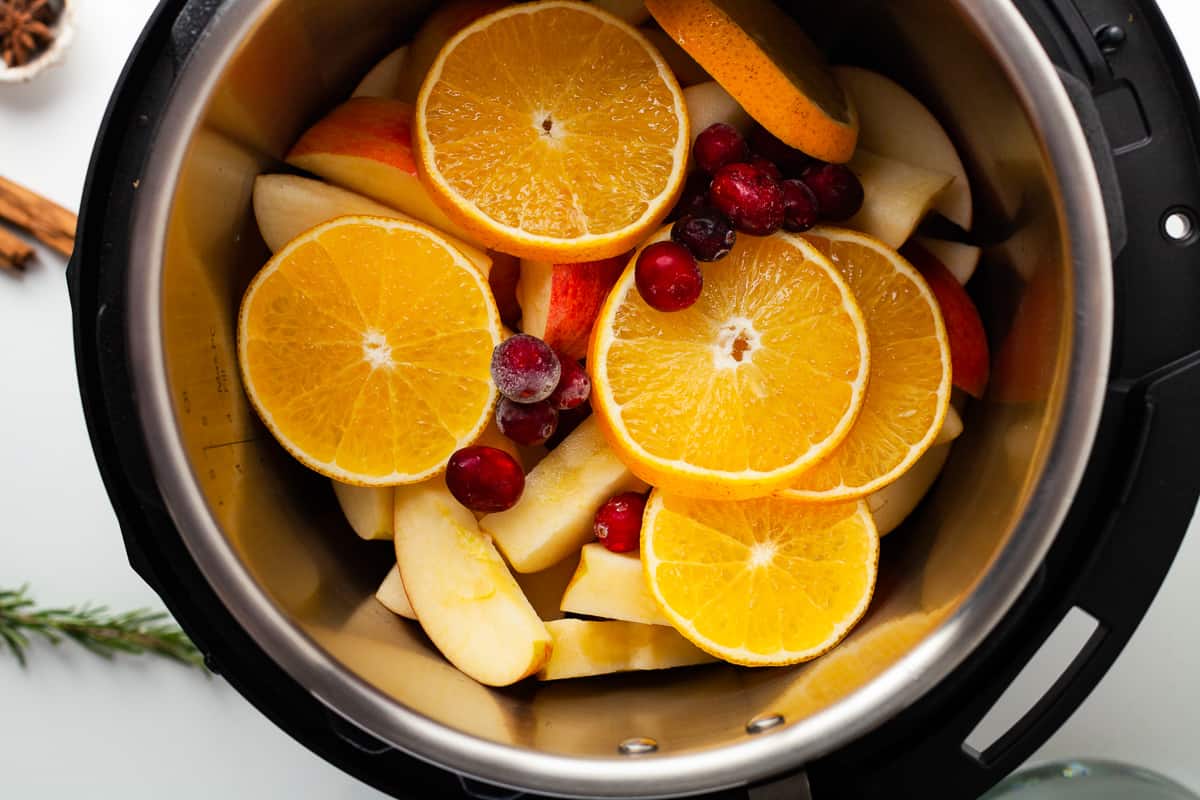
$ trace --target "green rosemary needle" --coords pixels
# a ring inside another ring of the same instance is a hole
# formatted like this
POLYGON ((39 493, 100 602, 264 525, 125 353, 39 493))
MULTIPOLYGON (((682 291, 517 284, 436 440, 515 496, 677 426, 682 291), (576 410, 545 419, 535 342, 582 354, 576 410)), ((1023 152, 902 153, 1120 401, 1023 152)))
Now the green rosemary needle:
POLYGON ((0 651, 6 645, 22 666, 26 666, 26 652, 33 637, 39 637, 56 646, 65 640, 71 641, 104 658, 111 658, 117 653, 157 655, 189 666, 203 667, 203 656, 183 631, 169 621, 168 614, 143 609, 114 615, 104 606, 85 605, 74 607, 39 609, 28 593, 28 586, 13 590, 0 589, 0 651))

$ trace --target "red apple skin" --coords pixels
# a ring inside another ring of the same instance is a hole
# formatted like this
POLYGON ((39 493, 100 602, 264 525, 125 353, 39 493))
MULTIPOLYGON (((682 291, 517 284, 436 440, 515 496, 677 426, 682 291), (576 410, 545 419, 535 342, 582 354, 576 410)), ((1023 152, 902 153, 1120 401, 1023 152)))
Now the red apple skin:
POLYGON ((523 331, 546 341, 550 346, 572 358, 585 359, 593 326, 603 304, 628 262, 628 254, 604 260, 574 264, 554 264, 548 271, 544 265, 522 268, 522 281, 526 283, 518 294, 527 305, 523 331), (536 305, 546 309, 544 326, 537 315, 527 313, 536 305))
POLYGON ((946 327, 951 351, 953 384, 977 399, 982 396, 989 380, 990 356, 986 332, 979 313, 973 301, 948 268, 921 246, 911 241, 902 248, 902 254, 922 274, 939 303, 946 327))
POLYGON ((515 328, 521 316, 521 309, 517 299, 517 288, 521 273, 520 260, 514 256, 492 250, 487 253, 492 259, 492 266, 489 276, 489 284, 495 298, 502 322, 510 328, 515 328))

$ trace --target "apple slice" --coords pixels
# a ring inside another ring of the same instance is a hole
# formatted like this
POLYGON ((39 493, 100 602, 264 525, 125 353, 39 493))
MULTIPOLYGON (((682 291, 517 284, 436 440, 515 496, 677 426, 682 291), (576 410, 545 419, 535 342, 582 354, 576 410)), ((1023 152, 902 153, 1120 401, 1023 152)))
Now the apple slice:
POLYGON ((336 108, 306 132, 287 155, 287 163, 317 175, 339 186, 357 192, 411 216, 441 231, 471 244, 476 244, 465 230, 454 224, 436 204, 418 178, 412 137, 413 107, 407 102, 387 98, 357 97, 336 108))
POLYGON ((954 405, 948 405, 947 412, 942 427, 934 441, 933 446, 939 445, 954 441, 961 435, 964 429, 963 422, 959 412, 954 405))
POLYGON ((653 625, 670 625, 669 621, 649 592, 640 559, 636 553, 613 553, 599 543, 590 543, 582 548, 578 568, 562 596, 560 606, 563 611, 589 616, 653 625))
POLYGON ((927 251, 949 269, 959 283, 965 285, 973 275, 980 261, 982 250, 972 245, 920 236, 915 236, 913 241, 927 251))
POLYGON ((595 512, 612 495, 626 491, 645 491, 647 485, 632 474, 609 447, 594 417, 585 421, 528 473, 523 497, 510 510, 484 516, 480 522, 481 529, 493 537, 497 546, 517 572, 528 573, 544 570, 572 555, 593 538, 592 525, 595 512))
POLYGON ((593 0, 595 5, 609 12, 633 26, 641 25, 650 19, 650 14, 644 4, 643 0, 593 0))
POLYGON ((949 456, 952 444, 946 443, 932 447, 906 472, 894 482, 869 496, 867 501, 878 531, 881 536, 891 532, 907 518, 925 496, 938 477, 949 456))
MULTIPOLYGON (((670 36, 658 27, 646 27, 639 30, 654 45, 667 63, 682 88, 712 81, 712 76, 670 36)), ((693 130, 693 135, 698 132, 693 130)))
POLYGON ((604 260, 574 264, 554 264, 522 260, 516 295, 522 311, 522 331, 542 339, 552 347, 574 359, 586 358, 588 343, 594 323, 606 298, 628 263, 628 255, 604 260))
POLYGON ((352 97, 371 97, 398 98, 401 79, 404 75, 410 48, 403 46, 393 51, 386 56, 364 76, 352 94, 352 97))
POLYGON ((749 134, 753 123, 748 113, 744 111, 738 102, 714 80, 684 88, 684 99, 689 117, 691 134, 694 139, 701 132, 715 123, 723 123, 731 125, 745 135, 749 134))
POLYGON ((392 612, 402 617, 413 620, 417 619, 416 614, 409 601, 398 566, 394 566, 389 572, 377 590, 375 596, 378 601, 392 612))
POLYGON ((430 68, 444 45, 461 30, 478 19, 509 4, 503 0, 452 0, 448 2, 435 4, 435 9, 426 19, 412 40, 405 72, 400 81, 397 97, 414 104, 421 86, 430 68))
POLYGON ((880 156, 860 147, 848 166, 859 177, 864 189, 864 203, 859 213, 845 223, 846 227, 871 235, 893 248, 898 248, 908 240, 937 198, 950 185, 951 176, 880 156))
POLYGON ((393 500, 394 490, 390 487, 366 487, 347 484, 331 480, 335 495, 345 517, 355 532, 364 540, 388 540, 393 538, 393 500))
POLYGON ((838 67, 833 70, 839 83, 854 101, 859 117, 859 147, 879 155, 952 176, 951 184, 937 200, 933 207, 965 230, 970 230, 973 223, 973 205, 970 185, 966 170, 951 139, 937 119, 920 101, 894 81, 878 73, 856 67, 838 67))
POLYGON ((578 556, 572 556, 547 569, 534 573, 518 573, 514 576, 533 608, 544 621, 562 619, 564 614, 560 607, 560 602, 578 566, 579 560, 578 556))
POLYGON ((926 280, 938 301, 945 323, 951 351, 953 384, 976 398, 981 397, 989 379, 990 355, 986 332, 976 306, 964 288, 946 266, 915 242, 908 242, 901 252, 926 280))
POLYGON ((439 482, 396 488, 395 519, 397 561, 405 591, 424 631, 447 659, 465 674, 486 685, 507 686, 539 670, 549 657, 552 643, 545 627, 488 537, 480 532, 474 516, 439 482))
MULTIPOLYGON (((298 235, 322 223, 347 215, 373 215, 419 222, 414 218, 361 195, 320 181, 293 175, 262 175, 255 179, 253 202, 258 226, 265 242, 273 252, 277 252, 298 235)), ((482 274, 490 276, 493 260, 486 252, 451 236, 443 234, 482 274)))
POLYGON ((553 641, 552 655, 537 675, 538 679, 546 681, 632 671, 656 670, 710 663, 717 660, 698 648, 670 627, 614 621, 591 621, 564 619, 546 623, 553 641))

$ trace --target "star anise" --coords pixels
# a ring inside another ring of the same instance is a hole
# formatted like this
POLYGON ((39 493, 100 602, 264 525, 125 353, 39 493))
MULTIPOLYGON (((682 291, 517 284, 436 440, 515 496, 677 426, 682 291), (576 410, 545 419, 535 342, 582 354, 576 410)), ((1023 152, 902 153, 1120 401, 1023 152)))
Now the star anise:
POLYGON ((54 41, 54 33, 51 27, 61 11, 61 0, 0 0, 0 55, 8 67, 17 67, 27 63, 34 57, 46 49, 54 41))

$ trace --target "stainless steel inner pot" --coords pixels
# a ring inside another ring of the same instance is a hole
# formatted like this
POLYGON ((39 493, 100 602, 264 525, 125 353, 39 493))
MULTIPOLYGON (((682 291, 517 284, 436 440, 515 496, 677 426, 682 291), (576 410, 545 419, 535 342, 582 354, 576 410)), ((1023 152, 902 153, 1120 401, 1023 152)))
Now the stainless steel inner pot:
POLYGON ((253 178, 271 169, 301 131, 340 99, 372 61, 404 39, 432 4, 394 0, 226 0, 192 54, 165 111, 133 208, 128 308, 136 397, 159 485, 190 552, 233 615, 276 661, 333 711, 405 752, 484 781, 564 795, 641 797, 679 795, 740 785, 795 768, 866 733, 931 689, 982 641, 1022 590, 1057 531, 1091 451, 1111 344, 1112 294, 1108 237, 1097 179, 1079 123, 1046 54, 1009 0, 897 0, 871 5, 845 27, 822 21, 828 30, 851 31, 865 53, 925 99, 953 132, 971 168, 980 225, 1011 224, 1013 235, 985 253, 986 282, 1010 290, 989 300, 998 366, 987 398, 971 406, 945 475, 914 521, 886 541, 879 588, 869 616, 842 646, 817 662, 798 668, 754 671, 726 666, 492 690, 481 687, 444 662, 413 625, 395 618, 373 600, 373 591, 390 565, 388 547, 359 542, 341 518, 328 484, 290 460, 257 422, 240 389, 234 351, 235 314, 242 290, 267 257, 250 209, 253 178), (654 739, 658 752, 633 758, 620 752, 621 743, 634 737, 654 739), (785 723, 756 736, 746 724, 763 715, 782 715, 785 723))

